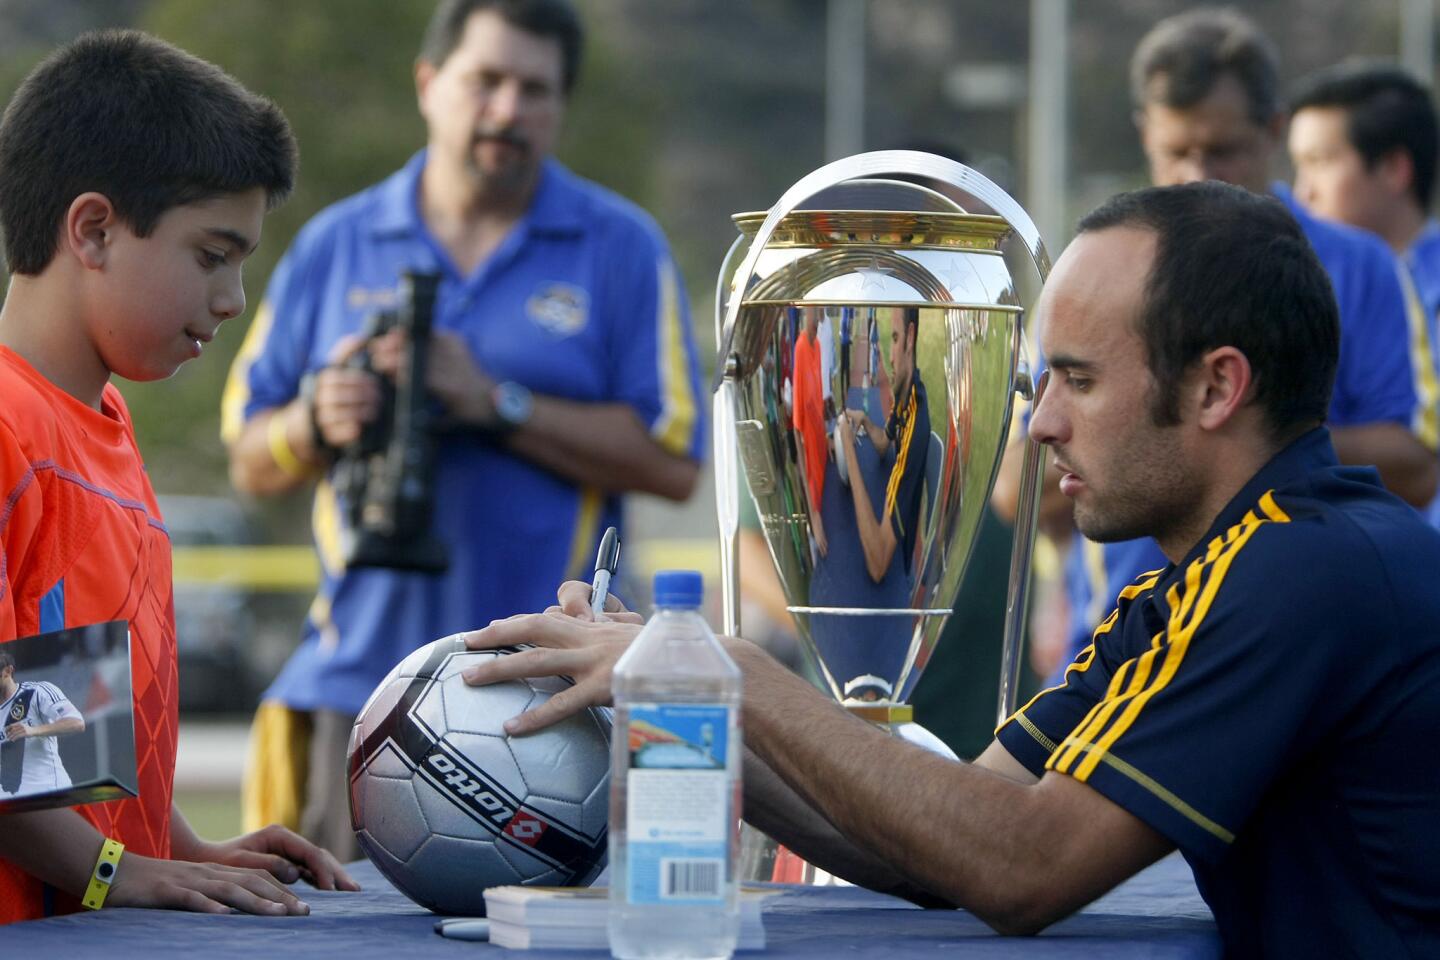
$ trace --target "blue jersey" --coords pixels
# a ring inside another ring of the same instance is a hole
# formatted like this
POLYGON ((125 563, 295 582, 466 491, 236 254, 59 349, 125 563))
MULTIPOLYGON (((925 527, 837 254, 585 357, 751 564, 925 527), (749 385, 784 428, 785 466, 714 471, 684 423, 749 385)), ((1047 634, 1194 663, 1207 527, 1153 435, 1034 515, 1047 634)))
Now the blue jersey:
MULTIPOLYGON (((1432 340, 1423 315, 1408 307, 1399 263, 1379 239, 1362 231, 1317 219, 1304 210, 1285 186, 1277 184, 1274 190, 1296 218, 1330 279, 1339 309, 1341 332, 1339 363, 1327 421, 1331 427, 1391 422, 1405 425, 1432 451, 1440 438, 1436 418, 1437 391, 1432 340)), ((1091 634, 1122 589, 1145 571, 1161 568, 1168 562, 1152 539, 1098 545, 1075 536, 1067 555, 1066 583, 1071 622, 1068 662, 1090 641, 1091 634)))
MULTIPOLYGON (((496 250, 468 275, 462 275, 419 217, 417 194, 425 153, 383 182, 318 214, 300 233, 276 270, 227 385, 222 423, 232 439, 247 417, 291 401, 304 374, 324 366, 337 340, 360 330, 368 315, 392 304, 401 271, 439 272, 434 327, 461 335, 480 367, 497 380, 517 381, 538 393, 583 403, 627 403, 667 452, 701 459, 704 443, 698 363, 683 290, 663 237, 651 219, 633 205, 547 160, 529 210, 496 250)), ((340 506, 329 482, 318 485, 312 525, 324 577, 299 648, 266 695, 295 708, 356 712, 391 666, 421 644, 519 612, 545 608, 564 578, 588 576, 602 530, 621 521, 620 499, 571 482, 477 436, 447 436, 439 446, 433 503, 435 532, 450 547, 450 570, 441 577, 376 569, 344 570, 340 544, 340 506)))
POLYGON ((1325 430, 1317 428, 1278 454, 1236 495, 1185 558, 1128 586, 1060 687, 1045 690, 1002 725, 998 740, 1037 776, 1052 770, 1086 783, 1172 841, 1189 860, 1231 956, 1440 956, 1440 759, 1425 746, 1440 734, 1440 600, 1432 579, 1440 564, 1440 536, 1403 502, 1383 491, 1373 468, 1338 467, 1325 430))
MULTIPOLYGON (((1426 324, 1438 377, 1440 377, 1440 223, 1430 219, 1403 258, 1426 324)), ((1440 492, 1426 511, 1427 517, 1434 526, 1440 529, 1440 492)))
POLYGON ((1423 306, 1433 323, 1440 311, 1440 223, 1430 219, 1426 224, 1419 235, 1406 253, 1404 259, 1414 281, 1423 306))

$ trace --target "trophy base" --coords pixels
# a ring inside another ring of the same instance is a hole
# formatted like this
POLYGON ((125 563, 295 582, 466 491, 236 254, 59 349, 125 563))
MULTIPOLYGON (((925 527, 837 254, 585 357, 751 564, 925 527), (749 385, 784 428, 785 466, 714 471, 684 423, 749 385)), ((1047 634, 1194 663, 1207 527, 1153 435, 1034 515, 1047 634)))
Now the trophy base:
MULTIPOLYGON (((742 824, 741 839, 740 872, 743 880, 752 881, 793 883, 805 885, 850 885, 846 881, 811 864, 761 831, 748 824, 742 824)), ((892 703, 851 703, 842 704, 849 712, 882 728, 897 738, 917 745, 939 755, 958 762, 958 757, 942 740, 922 726, 913 722, 913 708, 908 704, 892 703)))

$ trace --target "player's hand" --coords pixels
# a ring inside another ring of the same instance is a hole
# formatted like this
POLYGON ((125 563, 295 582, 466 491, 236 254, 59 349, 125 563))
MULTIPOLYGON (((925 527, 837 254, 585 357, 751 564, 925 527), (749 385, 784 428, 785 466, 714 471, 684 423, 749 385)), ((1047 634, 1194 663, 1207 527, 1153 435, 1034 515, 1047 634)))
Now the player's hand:
POLYGON ((283 883, 291 883, 302 879, 319 889, 357 891, 361 888, 348 874, 333 855, 290 830, 275 823, 259 830, 224 842, 199 842, 193 849, 174 854, 187 860, 207 862, 237 868, 263 871, 283 883))
POLYGON ((338 341, 329 358, 330 365, 320 370, 315 378, 315 421, 326 443, 331 447, 342 448, 358 439, 364 426, 378 418, 381 404, 380 384, 372 372, 342 366, 345 362, 366 346, 365 338, 353 334, 338 341))
POLYGON ((267 871, 208 863, 151 858, 127 852, 121 858, 106 901, 107 906, 166 908, 209 913, 239 912, 275 916, 297 916, 309 914, 309 907, 267 871))
POLYGON ((544 613, 515 616, 466 635, 468 649, 492 649, 530 643, 533 649, 519 651, 467 669, 462 675, 468 684, 480 685, 538 676, 566 676, 574 679, 574 685, 554 695, 535 708, 505 721, 506 733, 520 735, 541 729, 592 706, 608 705, 611 701, 611 677, 614 665, 639 631, 644 618, 625 610, 613 596, 607 602, 605 621, 594 620, 588 607, 589 585, 574 580, 561 586, 558 604, 544 613))
POLYGON ((22 740, 30 735, 30 729, 22 722, 16 722, 5 727, 5 740, 10 741, 15 741, 22 740))

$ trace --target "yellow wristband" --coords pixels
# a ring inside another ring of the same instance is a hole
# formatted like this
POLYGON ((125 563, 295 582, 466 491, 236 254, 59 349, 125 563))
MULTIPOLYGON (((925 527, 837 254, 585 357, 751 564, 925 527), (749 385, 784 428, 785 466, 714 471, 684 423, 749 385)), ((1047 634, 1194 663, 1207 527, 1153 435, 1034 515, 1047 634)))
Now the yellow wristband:
POLYGON ((270 416, 267 425, 267 438, 270 455, 278 467, 289 476, 298 478, 307 476, 309 471, 296 455, 288 440, 283 413, 278 410, 270 416))
POLYGON ((107 896, 121 856, 124 850, 124 845, 116 840, 106 838, 96 862, 91 880, 82 901, 84 907, 97 911, 102 907, 107 896))

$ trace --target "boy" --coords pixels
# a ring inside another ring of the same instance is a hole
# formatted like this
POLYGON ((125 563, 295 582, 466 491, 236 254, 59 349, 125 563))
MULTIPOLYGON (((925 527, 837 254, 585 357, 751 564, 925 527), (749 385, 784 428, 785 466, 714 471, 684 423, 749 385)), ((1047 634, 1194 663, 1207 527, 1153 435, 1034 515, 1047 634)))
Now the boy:
POLYGON ((176 654, 169 541, 140 457, 128 412, 110 377, 160 380, 200 353, 221 322, 244 311, 241 264, 257 244, 265 210, 289 195, 296 165, 296 145, 281 111, 213 66, 144 34, 128 31, 87 34, 48 57, 26 78, 0 121, 0 229, 12 280, 0 316, 0 640, 93 622, 122 619, 130 622, 139 795, 137 799, 0 817, 0 923, 18 920, 99 904, 284 915, 309 912, 282 884, 304 876, 323 889, 356 887, 332 857, 276 826, 223 843, 201 841, 172 804, 177 718, 176 654))

